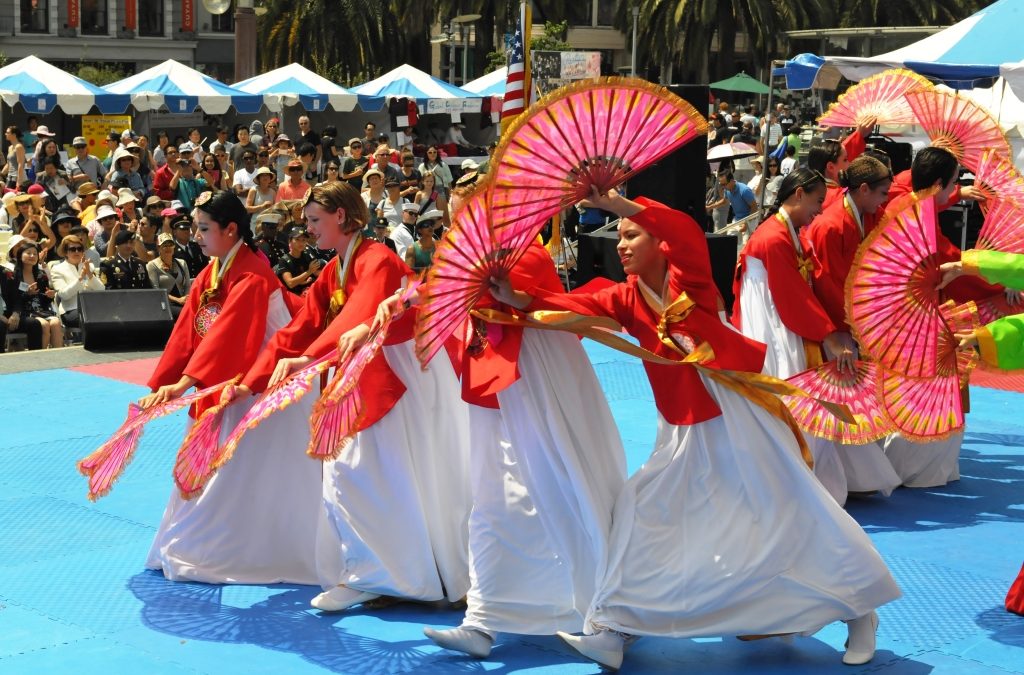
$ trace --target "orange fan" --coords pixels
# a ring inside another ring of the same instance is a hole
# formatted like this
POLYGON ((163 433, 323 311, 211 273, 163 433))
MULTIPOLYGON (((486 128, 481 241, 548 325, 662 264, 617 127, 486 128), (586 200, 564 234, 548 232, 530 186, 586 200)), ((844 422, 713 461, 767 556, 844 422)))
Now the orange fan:
POLYGON ((818 119, 818 123, 825 126, 848 127, 859 127, 869 123, 873 120, 878 124, 914 124, 916 119, 904 96, 909 92, 921 89, 931 90, 933 86, 929 80, 918 74, 906 69, 891 69, 866 78, 850 88, 831 105, 828 111, 818 119))
POLYGON ((987 150, 1006 156, 1010 156, 1010 146, 997 121, 989 112, 971 100, 953 94, 935 90, 920 90, 907 93, 905 97, 917 120, 932 140, 933 146, 946 148, 956 156, 959 162, 973 172, 977 172, 983 153, 987 150))
POLYGON ((1005 156, 993 151, 982 153, 980 164, 976 169, 972 169, 975 173, 975 180, 974 187, 986 198, 982 203, 982 210, 987 214, 992 207, 987 203, 999 200, 1008 200, 1024 206, 1024 179, 1013 164, 1005 156))
POLYGON ((985 218, 978 236, 976 248, 997 251, 1013 253, 1024 253, 1024 209, 1016 201, 1005 198, 1001 194, 984 202, 982 206, 985 214, 985 218))

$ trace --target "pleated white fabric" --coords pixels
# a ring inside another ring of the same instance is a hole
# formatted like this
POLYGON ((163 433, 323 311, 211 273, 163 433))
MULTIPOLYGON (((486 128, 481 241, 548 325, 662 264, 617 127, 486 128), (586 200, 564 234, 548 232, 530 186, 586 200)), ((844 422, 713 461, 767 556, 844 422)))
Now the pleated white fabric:
POLYGON ((609 408, 593 370, 576 336, 526 329, 519 358, 520 379, 498 395, 501 411, 472 407, 470 416, 473 439, 471 458, 474 504, 470 522, 470 559, 472 586, 467 597, 468 610, 462 625, 492 633, 551 634, 559 630, 580 632, 607 555, 613 505, 626 477, 624 451, 609 408))
POLYGON ((919 488, 938 487, 960 479, 959 464, 959 457, 963 439, 963 430, 943 440, 925 443, 910 442, 898 434, 888 436, 884 442, 885 453, 902 482, 907 487, 919 488))
MULTIPOLYGON (((167 579, 221 583, 250 584, 289 583, 315 584, 317 579, 313 556, 319 511, 322 467, 304 455, 308 439, 308 418, 313 402, 308 396, 246 434, 231 460, 211 479, 200 497, 186 502, 174 488, 147 560, 147 568, 162 569, 167 579)), ((279 290, 270 297, 265 342, 291 319, 279 290)), ((236 401, 225 410, 220 439, 224 441, 255 399, 236 401)))
POLYGON ((469 472, 469 430, 468 407, 460 398, 461 388, 448 358, 443 352, 422 371, 409 342, 383 348, 385 359, 408 390, 383 418, 359 434, 339 458, 325 464, 322 514, 316 544, 316 562, 320 585, 325 589, 341 584, 363 591, 421 601, 461 600, 469 588, 468 555, 468 521, 471 504, 469 472))
POLYGON ((609 564, 588 617, 587 632, 607 628, 632 634, 689 637, 813 632, 834 621, 854 619, 900 596, 899 590, 866 534, 813 477, 798 455, 789 427, 738 395, 704 379, 724 415, 692 426, 675 426, 660 420, 655 450, 645 465, 628 480, 615 506, 609 564))
MULTIPOLYGON (((802 338, 791 331, 783 324, 768 285, 767 272, 761 260, 747 256, 745 273, 741 285, 741 303, 742 333, 746 336, 766 344, 767 348, 763 373, 782 379, 786 379, 807 369, 807 363, 802 338)), ((845 503, 849 489, 843 462, 840 458, 841 445, 807 434, 805 438, 814 459, 814 473, 828 491, 841 506, 845 503)))

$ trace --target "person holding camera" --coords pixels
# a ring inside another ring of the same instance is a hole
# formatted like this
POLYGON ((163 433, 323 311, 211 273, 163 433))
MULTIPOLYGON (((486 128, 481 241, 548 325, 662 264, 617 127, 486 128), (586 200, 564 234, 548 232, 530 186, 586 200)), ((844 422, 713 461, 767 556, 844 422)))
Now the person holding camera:
POLYGON ((179 156, 175 163, 176 170, 169 183, 169 189, 174 192, 174 197, 181 202, 184 210, 190 213, 199 194, 205 191, 212 184, 212 179, 201 166, 194 156, 195 149, 191 143, 187 142, 178 147, 179 156))
POLYGON ((288 290, 297 295, 302 295, 315 281, 324 265, 323 261, 313 256, 307 249, 309 237, 305 229, 301 227, 293 227, 289 233, 289 252, 279 261, 276 271, 282 282, 288 290))
POLYGON ((112 235, 108 243, 108 256, 100 262, 100 279, 107 289, 148 289, 152 287, 145 267, 146 251, 143 245, 141 236, 136 232, 137 227, 127 223, 122 230, 122 223, 118 222, 113 226, 112 235))

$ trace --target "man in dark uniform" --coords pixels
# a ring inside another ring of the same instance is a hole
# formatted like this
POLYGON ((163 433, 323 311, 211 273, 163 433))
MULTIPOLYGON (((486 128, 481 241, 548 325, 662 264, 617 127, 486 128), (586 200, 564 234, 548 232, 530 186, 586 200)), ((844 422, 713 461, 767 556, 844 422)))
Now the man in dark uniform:
POLYGON ((378 216, 374 215, 371 219, 372 220, 373 232, 372 238, 376 241, 385 245, 397 254, 395 242, 388 237, 388 229, 390 224, 388 220, 382 216, 378 216))
POLYGON ((148 289, 152 287, 147 273, 145 264, 134 255, 134 243, 137 235, 133 232, 126 230, 117 231, 114 241, 116 252, 114 256, 102 259, 100 265, 100 279, 107 289, 122 290, 127 289, 148 289))
POLYGON ((283 215, 275 212, 266 212, 257 216, 257 222, 260 226, 259 233, 255 238, 256 244, 268 259, 272 267, 276 267, 288 252, 288 246, 280 240, 278 228, 283 215))
POLYGON ((188 216, 182 215, 173 219, 170 226, 174 237, 176 249, 173 257, 183 260, 189 272, 190 278, 195 279, 209 262, 209 258, 205 256, 197 243, 191 239, 191 231, 192 221, 188 216))
POLYGON ((307 249, 309 239, 306 231, 303 227, 295 226, 289 232, 289 251, 281 260, 275 269, 277 275, 288 290, 297 295, 302 295, 316 279, 323 266, 323 262, 313 256, 307 249))

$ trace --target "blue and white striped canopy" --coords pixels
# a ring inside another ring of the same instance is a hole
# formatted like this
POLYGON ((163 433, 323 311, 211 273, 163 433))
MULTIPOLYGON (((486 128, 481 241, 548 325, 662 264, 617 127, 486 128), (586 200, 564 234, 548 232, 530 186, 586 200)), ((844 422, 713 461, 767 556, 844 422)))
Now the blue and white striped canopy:
POLYGON ((60 107, 65 113, 78 115, 87 114, 95 104, 104 114, 122 113, 128 108, 129 100, 127 96, 116 95, 70 74, 34 56, 29 56, 0 69, 0 96, 9 106, 20 102, 28 113, 48 114, 56 107, 60 107))
MULTIPOLYGON (((235 89, 248 93, 262 96, 264 104, 272 111, 278 112, 285 106, 300 104, 308 111, 324 111, 329 103, 337 112, 348 112, 354 109, 358 100, 357 95, 296 63, 288 65, 248 79, 233 85, 235 89)), ((381 100, 376 107, 383 105, 381 100)))
POLYGON ((103 87, 107 92, 130 96, 132 105, 139 111, 156 110, 165 105, 171 113, 190 113, 198 109, 210 114, 223 114, 233 105, 239 113, 257 113, 263 105, 263 97, 238 90, 173 60, 168 60, 143 72, 103 87))
POLYGON ((474 94, 485 96, 494 96, 503 97, 505 93, 508 67, 502 67, 464 85, 462 88, 474 94))
POLYGON ((426 113, 455 112, 479 112, 482 97, 438 79, 406 63, 380 77, 356 87, 352 91, 359 95, 360 108, 367 111, 379 109, 385 98, 414 98, 426 113), (378 107, 373 108, 375 101, 378 107))
POLYGON ((941 31, 900 49, 870 58, 833 57, 802 54, 787 62, 784 67, 773 70, 773 75, 786 75, 788 89, 835 86, 841 74, 851 80, 858 80, 888 68, 904 67, 958 89, 970 89, 982 81, 986 87, 991 79, 1003 75, 1014 87, 1014 74, 1024 85, 1024 43, 1019 32, 1024 24, 1024 3, 1020 0, 999 0, 967 18, 941 31))

